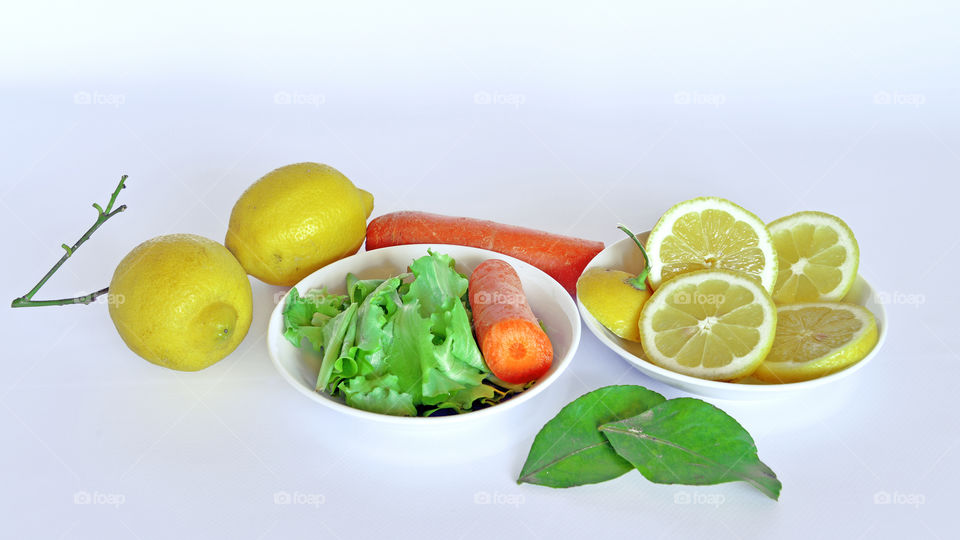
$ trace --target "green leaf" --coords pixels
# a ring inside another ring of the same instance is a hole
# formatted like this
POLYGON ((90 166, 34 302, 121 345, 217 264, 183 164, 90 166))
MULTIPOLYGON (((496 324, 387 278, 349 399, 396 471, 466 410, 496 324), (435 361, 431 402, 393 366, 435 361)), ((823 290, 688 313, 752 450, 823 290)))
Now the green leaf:
POLYGON ((423 374, 423 400, 425 404, 432 405, 442 402, 455 403, 462 409, 470 409, 472 401, 482 398, 493 398, 492 388, 479 392, 464 392, 469 389, 482 386, 488 372, 477 347, 463 306, 459 299, 452 298, 450 307, 445 311, 434 313, 430 320, 430 330, 431 346, 421 358, 421 367, 423 374), (438 334, 434 332, 438 327, 442 333, 438 334))
POLYGON ((351 303, 362 303, 368 295, 378 288, 385 280, 379 279, 360 280, 353 273, 348 273, 346 277, 347 295, 351 303))
POLYGON ((420 317, 416 304, 405 304, 400 307, 389 321, 385 327, 386 342, 384 345, 385 353, 382 364, 382 372, 398 375, 401 392, 413 395, 416 403, 420 403, 421 391, 421 375, 420 360, 422 355, 429 354, 430 340, 427 321, 420 317))
MULTIPOLYGON (((494 404, 499 401, 499 396, 496 396, 495 391, 492 387, 486 384, 480 384, 476 386, 466 387, 461 390, 448 394, 446 399, 433 404, 431 409, 426 410, 422 416, 430 416, 441 410, 447 409, 452 410, 458 414, 474 409, 476 402, 489 406, 494 404)), ((423 401, 427 402, 426 397, 423 401)))
POLYGON ((428 251, 428 255, 416 259, 410 266, 410 270, 416 277, 403 297, 405 304, 415 299, 419 300, 421 315, 427 317, 436 312, 441 311, 451 298, 461 299, 467 291, 469 283, 467 277, 455 270, 455 261, 449 255, 428 251))
POLYGON ((399 391, 399 378, 395 375, 383 375, 385 376, 357 377, 339 385, 339 389, 343 392, 347 404, 352 407, 377 413, 399 416, 415 416, 417 412, 411 395, 399 391))
POLYGON ((481 373, 488 373, 489 369, 486 364, 473 334, 470 317, 462 301, 457 297, 451 297, 442 305, 441 309, 430 314, 430 331, 433 335, 434 342, 443 347, 443 355, 448 355, 449 359, 458 361, 470 366, 481 373))
POLYGON ((302 326, 290 331, 296 336, 295 339, 300 342, 304 337, 310 342, 312 346, 317 352, 321 352, 323 350, 324 338, 323 326, 302 326))
POLYGON ((358 310, 356 344, 358 362, 366 362, 376 371, 380 371, 384 354, 385 328, 389 318, 395 313, 401 304, 397 289, 409 274, 401 274, 384 281, 373 291, 366 296, 358 310))
POLYGON ((323 358, 321 363, 316 386, 317 391, 326 390, 331 381, 331 378, 336 361, 340 357, 341 349, 345 339, 354 323, 358 307, 358 304, 352 304, 346 309, 328 322, 323 329, 324 344, 323 349, 323 358))
POLYGON ((310 305, 302 301, 295 286, 289 292, 283 314, 285 329, 284 336, 293 343, 294 346, 299 347, 301 338, 297 332, 299 325, 309 325, 313 314, 315 311, 310 305))
POLYGON ((409 267, 415 277, 403 299, 404 303, 419 306, 419 315, 428 321, 427 330, 430 344, 424 344, 421 356, 422 386, 422 402, 426 405, 439 405, 459 411, 471 409, 474 401, 481 399, 491 399, 495 396, 492 388, 483 388, 483 381, 488 370, 472 332, 469 315, 461 299, 467 292, 469 283, 466 277, 455 270, 455 261, 447 255, 428 251, 428 255, 418 258, 409 267))
POLYGON ((773 499, 778 499, 782 485, 772 470, 759 460, 753 439, 737 421, 718 408, 695 398, 680 398, 664 402, 636 416, 603 424, 600 429, 620 456, 628 460, 649 480, 656 483, 671 484, 707 485, 736 481, 747 481, 773 499))
POLYGON ((564 407, 554 418, 547 422, 537 435, 518 479, 518 483, 529 483, 555 487, 568 487, 605 481, 615 478, 633 469, 631 463, 619 456, 598 428, 603 424, 635 416, 663 402, 664 396, 639 386, 608 386, 585 394, 564 407))
POLYGON ((416 416, 417 411, 409 394, 400 393, 395 390, 381 386, 373 389, 367 393, 361 393, 347 394, 346 403, 352 407, 380 414, 399 416, 416 416))
POLYGON ((307 338, 316 350, 321 350, 323 346, 322 336, 318 329, 323 327, 330 320, 343 310, 346 296, 329 294, 323 289, 311 290, 301 298, 295 286, 289 293, 283 313, 285 331, 283 336, 298 348, 303 338, 307 338))

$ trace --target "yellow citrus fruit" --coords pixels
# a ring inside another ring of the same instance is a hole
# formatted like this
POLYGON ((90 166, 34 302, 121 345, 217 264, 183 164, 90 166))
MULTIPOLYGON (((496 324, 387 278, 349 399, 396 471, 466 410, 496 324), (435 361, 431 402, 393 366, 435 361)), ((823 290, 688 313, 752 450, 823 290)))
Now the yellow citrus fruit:
POLYGON ((651 262, 649 280, 654 290, 669 279, 688 272, 707 269, 723 269, 741 272, 760 283, 768 292, 772 292, 777 276, 777 256, 770 234, 763 222, 754 214, 727 200, 714 197, 701 197, 679 203, 668 210, 650 232, 645 246, 651 262))
POLYGON ((778 255, 779 273, 773 295, 774 300, 778 303, 790 304, 799 302, 838 301, 844 298, 856 280, 859 258, 859 247, 851 229, 838 217, 820 212, 804 211, 782 218, 768 224, 778 255))
POLYGON ((777 322, 776 308, 767 291, 755 281, 744 274, 725 270, 701 270, 681 274, 662 284, 647 301, 641 313, 639 323, 641 342, 648 359, 661 367, 684 374, 709 380, 731 380, 748 375, 756 369, 764 359, 773 344, 777 322))
POLYGON ((291 286, 321 267, 357 252, 365 239, 366 221, 373 209, 373 195, 358 188, 345 176, 330 166, 309 162, 284 166, 265 175, 246 190, 235 204, 231 214, 225 245, 237 258, 249 274, 269 284, 291 286))
POLYGON ((650 295, 646 285, 640 290, 629 282, 637 277, 624 271, 599 268, 591 268, 582 274, 577 283, 577 297, 587 310, 592 315, 605 327, 617 336, 630 341, 639 342, 640 338, 638 326, 640 312, 650 295))
POLYGON ((858 305, 843 303, 819 302, 779 306, 776 336, 772 349, 765 360, 754 373, 754 377, 767 382, 794 382, 814 379, 837 371, 864 359, 878 342, 878 328, 874 316, 866 309, 858 305))
POLYGON ((129 348, 144 359, 161 366, 182 371, 195 371, 208 367, 226 356, 238 346, 248 331, 252 315, 252 291, 246 272, 230 252, 221 244, 200 236, 188 234, 174 234, 154 238, 139 245, 123 258, 116 268, 109 287, 109 313, 120 335, 129 348))

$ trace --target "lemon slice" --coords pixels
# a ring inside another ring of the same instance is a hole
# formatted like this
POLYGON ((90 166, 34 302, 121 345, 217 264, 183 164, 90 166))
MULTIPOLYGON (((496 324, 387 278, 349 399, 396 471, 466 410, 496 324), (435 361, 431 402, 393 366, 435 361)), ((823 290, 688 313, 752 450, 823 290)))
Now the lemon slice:
POLYGON ((646 249, 651 261, 650 284, 655 289, 668 280, 678 275, 693 271, 707 269, 725 269, 744 273, 762 285, 768 292, 772 292, 777 276, 777 256, 770 234, 763 222, 754 214, 727 200, 714 197, 701 197, 678 203, 665 213, 651 231, 646 244, 646 249))
POLYGON ((812 379, 838 371, 863 359, 873 349, 878 339, 878 329, 874 316, 865 308, 854 304, 824 302, 779 306, 778 311, 778 321, 774 344, 766 359, 752 375, 766 382, 796 382, 812 379))
POLYGON ((821 212, 804 211, 782 218, 768 224, 778 253, 779 273, 773 295, 775 302, 786 304, 800 302, 829 301, 839 301, 848 293, 856 278, 859 261, 859 248, 852 231, 840 218, 821 212))
POLYGON ((750 374, 760 365, 773 344, 777 321, 776 308, 767 291, 754 281, 743 274, 724 270, 702 270, 683 274, 664 283, 645 304, 639 319, 640 338, 646 355, 654 364, 679 373, 712 380, 730 380, 750 374))

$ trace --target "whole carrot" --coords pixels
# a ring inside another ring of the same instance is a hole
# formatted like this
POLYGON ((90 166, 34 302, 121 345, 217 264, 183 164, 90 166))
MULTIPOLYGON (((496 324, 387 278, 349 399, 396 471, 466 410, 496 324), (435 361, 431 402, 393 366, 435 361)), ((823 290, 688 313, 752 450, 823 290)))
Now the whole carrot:
POLYGON ((520 259, 542 270, 559 282, 573 295, 576 290, 576 282, 585 267, 604 247, 602 242, 592 241, 484 220, 461 217, 453 217, 422 212, 402 211, 383 215, 372 220, 367 226, 366 247, 367 251, 389 246, 421 243, 465 245, 491 250, 520 259))
POLYGON ((538 379, 548 371, 552 363, 553 355, 552 344, 535 317, 527 301, 519 277, 513 267, 501 260, 490 259, 480 264, 473 272, 469 280, 469 297, 477 340, 488 367, 498 378, 509 383, 520 384, 538 379))

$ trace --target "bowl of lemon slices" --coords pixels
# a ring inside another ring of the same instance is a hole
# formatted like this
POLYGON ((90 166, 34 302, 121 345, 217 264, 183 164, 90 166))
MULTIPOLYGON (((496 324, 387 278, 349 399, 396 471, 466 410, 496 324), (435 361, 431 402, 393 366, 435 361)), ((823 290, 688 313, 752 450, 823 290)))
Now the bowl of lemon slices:
POLYGON ((723 198, 703 197, 679 203, 665 212, 651 231, 635 236, 623 226, 629 237, 607 247, 588 264, 578 283, 578 305, 586 326, 601 342, 649 377, 695 394, 724 399, 763 399, 809 389, 849 377, 876 356, 886 336, 886 314, 874 288, 859 273, 859 248, 852 230, 839 218, 822 212, 803 211, 765 224, 756 215, 723 198))

